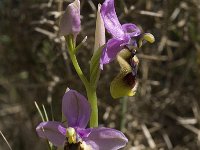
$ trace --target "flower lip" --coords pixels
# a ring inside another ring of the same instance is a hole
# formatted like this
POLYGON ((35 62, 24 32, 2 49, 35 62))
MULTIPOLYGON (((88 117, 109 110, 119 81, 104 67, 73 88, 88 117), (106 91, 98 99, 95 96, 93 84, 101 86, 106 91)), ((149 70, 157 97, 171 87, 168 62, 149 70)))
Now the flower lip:
POLYGON ((136 77, 133 73, 129 73, 123 78, 126 83, 133 88, 136 84, 136 77))
POLYGON ((64 150, 87 150, 87 149, 82 148, 81 144, 82 146, 82 142, 78 142, 73 144, 69 144, 67 141, 64 146, 64 150))
POLYGON ((139 61, 135 55, 135 51, 127 48, 126 48, 122 50, 117 54, 117 61, 120 67, 120 70, 116 77, 112 80, 110 87, 111 96, 116 99, 117 98, 119 98, 123 96, 131 96, 135 95, 137 87, 138 84, 136 79, 137 75, 137 69, 139 61))
MULTIPOLYGON (((136 56, 136 52, 137 51, 133 50, 131 52, 131 58, 129 60, 130 65, 132 69, 132 71, 126 75, 125 75, 123 79, 125 83, 126 81, 127 85, 131 86, 133 89, 134 87, 135 86, 137 81, 136 80, 137 76, 138 64, 139 62, 137 57, 136 56)), ((127 61, 128 63, 128 60, 127 61)))

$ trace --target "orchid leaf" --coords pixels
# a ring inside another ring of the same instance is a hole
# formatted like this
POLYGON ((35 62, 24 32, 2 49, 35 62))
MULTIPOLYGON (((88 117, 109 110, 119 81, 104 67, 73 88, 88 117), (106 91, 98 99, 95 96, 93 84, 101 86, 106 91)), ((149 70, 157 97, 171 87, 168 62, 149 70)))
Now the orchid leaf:
POLYGON ((93 55, 91 59, 90 66, 90 83, 92 83, 96 88, 97 82, 99 80, 100 72, 100 59, 102 52, 102 51, 104 47, 104 45, 100 47, 99 48, 93 55))

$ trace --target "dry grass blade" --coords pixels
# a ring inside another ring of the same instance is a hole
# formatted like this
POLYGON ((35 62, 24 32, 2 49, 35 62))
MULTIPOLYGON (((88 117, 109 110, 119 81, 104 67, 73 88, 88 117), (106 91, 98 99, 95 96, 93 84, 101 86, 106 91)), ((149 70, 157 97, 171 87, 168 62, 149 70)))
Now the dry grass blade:
POLYGON ((138 12, 142 15, 144 15, 156 17, 163 17, 163 13, 161 12, 154 12, 142 10, 138 12))
POLYGON ((11 146, 6 138, 2 132, 1 130, 0 133, 4 140, 8 146, 10 150, 12 150, 11 146))
POLYGON ((166 56, 160 56, 152 55, 138 54, 138 58, 149 60, 158 61, 167 61, 168 59, 168 57, 166 56))
POLYGON ((169 137, 166 133, 164 133, 162 134, 164 141, 165 139, 165 142, 169 150, 172 150, 173 148, 173 146, 169 137))
POLYGON ((44 29, 37 27, 36 26, 35 31, 36 31, 48 36, 50 39, 53 39, 57 36, 55 34, 44 29))
POLYGON ((43 122, 45 121, 44 117, 41 110, 40 109, 36 101, 34 102, 39 114, 40 114, 40 116, 43 122))
POLYGON ((141 127, 146 138, 149 145, 151 149, 155 149, 156 147, 156 145, 148 129, 145 124, 142 124, 141 127))

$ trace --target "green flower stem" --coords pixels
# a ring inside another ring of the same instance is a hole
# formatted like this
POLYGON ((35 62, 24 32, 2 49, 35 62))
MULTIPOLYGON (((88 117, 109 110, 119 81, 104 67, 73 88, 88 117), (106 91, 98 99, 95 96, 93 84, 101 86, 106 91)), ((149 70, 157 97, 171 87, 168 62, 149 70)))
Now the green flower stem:
POLYGON ((90 118, 90 127, 98 127, 98 112, 97 101, 96 88, 94 88, 91 86, 87 88, 86 87, 87 95, 88 99, 91 106, 92 110, 90 118))
POLYGON ((125 129, 126 117, 125 118, 126 114, 127 108, 128 97, 123 97, 120 99, 121 103, 121 117, 120 126, 120 130, 123 131, 125 129))
POLYGON ((88 86, 89 84, 89 83, 85 76, 84 75, 78 63, 77 59, 75 55, 71 53, 69 53, 71 59, 74 67, 78 75, 82 81, 86 88, 88 86))
POLYGON ((74 50, 75 50, 75 46, 74 41, 72 37, 73 36, 68 35, 70 36, 66 38, 67 40, 67 44, 69 55, 71 59, 73 65, 78 75, 82 81, 86 88, 87 87, 89 86, 89 83, 87 79, 84 75, 78 63, 74 50))
POLYGON ((86 89, 88 99, 91 106, 92 110, 90 118, 90 127, 98 127, 98 111, 97 102, 96 87, 94 87, 94 83, 90 83, 84 75, 78 63, 76 56, 76 48, 74 40, 72 35, 70 35, 66 37, 68 50, 69 54, 70 57, 73 65, 77 73, 84 85, 86 89))

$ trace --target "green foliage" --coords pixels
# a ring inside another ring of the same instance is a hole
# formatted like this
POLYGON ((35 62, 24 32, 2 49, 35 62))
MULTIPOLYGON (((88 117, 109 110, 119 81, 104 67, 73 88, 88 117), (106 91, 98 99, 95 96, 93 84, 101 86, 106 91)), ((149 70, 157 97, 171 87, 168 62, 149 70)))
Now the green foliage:
POLYGON ((102 52, 104 46, 101 46, 93 55, 90 62, 90 84, 91 82, 94 86, 95 88, 97 85, 98 80, 99 82, 100 72, 100 59, 102 52))

